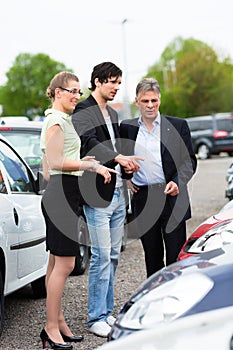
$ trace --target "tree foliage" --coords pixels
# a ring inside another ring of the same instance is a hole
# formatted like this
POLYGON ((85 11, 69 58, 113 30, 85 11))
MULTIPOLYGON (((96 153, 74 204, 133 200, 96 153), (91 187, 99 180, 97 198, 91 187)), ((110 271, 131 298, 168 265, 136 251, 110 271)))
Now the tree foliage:
POLYGON ((186 40, 179 37, 171 42, 165 49, 161 56, 160 60, 150 67, 146 76, 155 78, 159 81, 161 88, 161 111, 166 114, 175 115, 182 117, 210 114, 212 113, 233 111, 233 67, 232 60, 228 57, 221 62, 214 50, 204 43, 191 38, 186 40))
POLYGON ((48 55, 40 53, 35 55, 32 55, 28 53, 22 53, 17 56, 12 66, 6 74, 7 78, 7 81, 5 85, 0 87, 0 102, 3 106, 3 114, 7 116, 12 115, 24 115, 30 118, 36 115, 42 115, 44 110, 48 107, 49 102, 46 96, 46 89, 52 77, 57 73, 64 70, 69 71, 72 71, 66 68, 64 64, 51 59, 48 55))

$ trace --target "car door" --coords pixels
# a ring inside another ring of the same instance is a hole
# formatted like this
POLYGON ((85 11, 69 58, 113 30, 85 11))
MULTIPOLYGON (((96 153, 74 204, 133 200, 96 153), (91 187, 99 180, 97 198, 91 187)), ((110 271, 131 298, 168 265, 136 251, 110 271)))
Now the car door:
POLYGON ((19 279, 25 278, 32 273, 45 266, 47 259, 47 253, 45 247, 45 225, 41 209, 41 195, 38 195, 35 190, 33 175, 15 151, 0 139, 0 169, 3 174, 6 192, 0 194, 1 216, 1 227, 3 242, 8 262, 6 272, 8 274, 6 280, 8 284, 5 286, 8 291, 14 290, 15 276, 19 279))

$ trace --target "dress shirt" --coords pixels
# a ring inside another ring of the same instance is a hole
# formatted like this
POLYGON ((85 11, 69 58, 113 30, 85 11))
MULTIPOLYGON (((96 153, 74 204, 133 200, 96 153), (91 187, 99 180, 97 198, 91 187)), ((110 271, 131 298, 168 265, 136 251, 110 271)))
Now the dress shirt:
MULTIPOLYGON (((112 124, 110 117, 111 116, 106 116, 104 117, 106 125, 108 129, 113 146, 114 149, 117 153, 116 146, 116 141, 114 132, 112 124)), ((115 168, 115 170, 119 172, 119 174, 116 175, 116 188, 123 186, 123 182, 120 174, 121 174, 121 169, 119 164, 117 164, 115 168)))
POLYGON ((153 129, 149 132, 147 128, 140 117, 139 120, 139 129, 135 145, 135 156, 139 156, 144 158, 144 161, 138 161, 140 165, 140 168, 138 172, 134 174, 132 180, 134 184, 139 186, 150 185, 160 183, 165 183, 165 178, 162 166, 161 151, 161 140, 160 136, 161 120, 160 112, 153 123, 153 129))

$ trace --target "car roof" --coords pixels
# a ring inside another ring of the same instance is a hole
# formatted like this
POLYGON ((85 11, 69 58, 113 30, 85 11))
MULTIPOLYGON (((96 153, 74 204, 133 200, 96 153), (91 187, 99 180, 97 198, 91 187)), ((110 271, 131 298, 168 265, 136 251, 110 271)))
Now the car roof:
POLYGON ((184 118, 188 121, 194 121, 209 120, 214 118, 219 119, 232 119, 233 117, 233 113, 231 112, 226 112, 222 113, 216 113, 212 115, 208 115, 198 116, 186 118, 184 118))
POLYGON ((185 118, 188 122, 191 121, 206 120, 210 120, 214 117, 211 115, 207 115, 203 116, 199 116, 187 118, 185 118))
POLYGON ((218 113, 214 114, 214 117, 217 119, 232 119, 233 117, 233 113, 229 112, 225 113, 218 113))
POLYGON ((41 130, 43 123, 44 122, 38 121, 18 121, 10 122, 2 121, 0 124, 0 133, 2 129, 3 130, 14 129, 14 130, 37 129, 41 130))

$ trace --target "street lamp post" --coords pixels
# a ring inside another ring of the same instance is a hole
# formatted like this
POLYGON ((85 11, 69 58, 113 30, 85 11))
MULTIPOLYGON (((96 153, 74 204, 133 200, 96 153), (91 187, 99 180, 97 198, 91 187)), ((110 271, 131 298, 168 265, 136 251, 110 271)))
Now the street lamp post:
POLYGON ((124 87, 123 104, 124 108, 123 109, 123 113, 124 119, 129 118, 130 118, 130 104, 128 94, 128 74, 127 55, 126 34, 125 29, 125 25, 128 21, 128 19, 123 19, 121 23, 122 27, 122 35, 123 53, 123 60, 124 70, 123 74, 124 78, 124 87))

